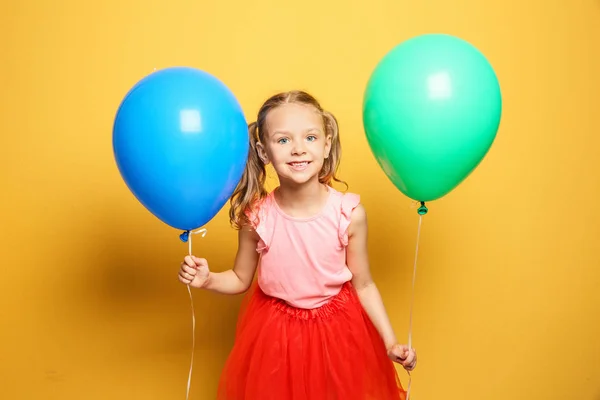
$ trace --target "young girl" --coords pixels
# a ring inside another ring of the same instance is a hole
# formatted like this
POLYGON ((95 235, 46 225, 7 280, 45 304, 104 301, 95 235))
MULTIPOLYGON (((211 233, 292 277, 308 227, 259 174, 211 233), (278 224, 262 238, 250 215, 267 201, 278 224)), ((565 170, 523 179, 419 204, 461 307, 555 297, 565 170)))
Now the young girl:
POLYGON ((294 91, 275 95, 267 100, 258 113, 257 122, 249 124, 250 150, 245 172, 231 199, 230 221, 239 231, 239 247, 233 268, 219 273, 211 272, 205 259, 189 256, 181 264, 179 279, 184 284, 225 294, 239 294, 249 290, 237 327, 235 344, 222 373, 217 398, 221 400, 371 400, 405 399, 405 394, 392 362, 397 362, 410 372, 416 365, 415 350, 398 344, 377 288, 370 275, 367 248, 367 219, 358 195, 351 193, 343 194, 331 187, 332 181, 342 182, 335 176, 341 153, 337 122, 333 115, 323 110, 318 101, 305 92, 294 91), (278 175, 279 186, 268 194, 265 186, 266 164, 271 164, 278 175), (258 266, 257 286, 251 284, 258 266))

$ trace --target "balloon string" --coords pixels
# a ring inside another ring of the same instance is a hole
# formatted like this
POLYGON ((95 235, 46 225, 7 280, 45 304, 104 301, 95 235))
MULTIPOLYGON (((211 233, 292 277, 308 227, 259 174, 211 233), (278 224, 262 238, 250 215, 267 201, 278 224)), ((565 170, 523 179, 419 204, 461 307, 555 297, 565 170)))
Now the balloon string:
MULTIPOLYGON (((417 262, 419 247, 420 236, 422 223, 423 215, 419 215, 419 221, 417 235, 415 255, 414 261, 412 282, 411 289, 410 303, 409 310, 409 318, 408 341, 408 346, 409 350, 412 349, 412 335, 413 315, 414 297, 416 276, 417 266, 417 262)), ((407 393, 406 400, 410 400, 410 393, 411 389, 412 377, 409 370, 407 371, 409 379, 407 389, 407 393)))
MULTIPOLYGON (((191 290, 189 285, 187 285, 187 289, 189 294, 191 306, 192 316, 192 350, 190 367, 189 372, 187 385, 186 400, 189 400, 189 395, 191 384, 191 380, 193 368, 195 348, 195 329, 196 325, 195 314, 193 299, 191 290)), ((190 234, 188 241, 188 252, 191 257, 192 254, 192 237, 190 234)), ((206 234, 207 230, 203 228, 196 231, 189 233, 194 234, 201 233, 203 238, 206 234)))

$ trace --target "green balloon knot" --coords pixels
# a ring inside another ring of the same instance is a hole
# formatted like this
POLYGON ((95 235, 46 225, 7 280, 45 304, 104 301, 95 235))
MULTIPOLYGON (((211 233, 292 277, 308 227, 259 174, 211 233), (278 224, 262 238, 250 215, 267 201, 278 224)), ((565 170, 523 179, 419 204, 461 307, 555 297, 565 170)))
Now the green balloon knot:
POLYGON ((426 215, 428 213, 428 209, 425 205, 425 202, 421 201, 421 205, 418 210, 418 214, 421 215, 426 215))

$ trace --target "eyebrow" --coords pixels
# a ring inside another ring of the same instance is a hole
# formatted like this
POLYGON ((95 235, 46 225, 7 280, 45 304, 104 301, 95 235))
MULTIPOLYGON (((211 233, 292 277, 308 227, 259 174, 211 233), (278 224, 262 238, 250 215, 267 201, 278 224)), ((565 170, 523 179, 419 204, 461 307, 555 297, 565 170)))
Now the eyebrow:
MULTIPOLYGON (((312 127, 305 130, 304 133, 317 132, 321 133, 323 131, 319 128, 317 127, 312 127)), ((273 131, 272 135, 274 136, 278 134, 290 134, 290 131, 284 130, 275 130, 277 131, 273 131)))

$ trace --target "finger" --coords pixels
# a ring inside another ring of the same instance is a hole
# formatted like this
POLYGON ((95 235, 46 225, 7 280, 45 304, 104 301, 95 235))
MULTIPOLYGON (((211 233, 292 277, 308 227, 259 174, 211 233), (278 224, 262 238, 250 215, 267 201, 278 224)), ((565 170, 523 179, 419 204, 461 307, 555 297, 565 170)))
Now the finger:
POLYGON ((399 358, 404 359, 408 356, 409 350, 407 345, 397 345, 396 350, 396 354, 397 354, 399 358))
POLYGON ((196 267, 196 264, 193 259, 192 256, 186 256, 184 259, 184 263, 191 267, 196 267))
POLYGON ((388 352, 393 359, 399 361, 401 358, 402 353, 401 349, 399 345, 395 345, 388 352))
POLYGON ((409 354, 404 363, 405 366, 409 368, 414 369, 417 360, 416 353, 414 350, 411 350, 409 354))
POLYGON ((404 360, 401 356, 401 354, 396 348, 394 352, 393 350, 391 354, 392 356, 394 361, 398 363, 402 363, 404 360))
POLYGON ((178 276, 179 281, 185 284, 188 284, 192 281, 188 279, 184 276, 184 274, 183 276, 181 272, 178 276))
POLYGON ((179 275, 182 280, 182 282, 185 281, 184 283, 188 283, 192 281, 194 278, 194 276, 189 274, 184 271, 181 271, 179 275))
POLYGON ((200 258, 193 256, 193 259, 197 267, 198 266, 207 266, 208 264, 206 259, 202 258, 200 258))
POLYGON ((182 270, 189 274, 193 276, 196 274, 197 270, 195 267, 191 267, 184 264, 183 266, 182 264, 182 270))
POLYGON ((186 279, 193 280, 195 277, 195 275, 187 273, 188 272, 184 272, 183 275, 184 275, 186 279))
POLYGON ((399 350, 397 354, 398 358, 403 361, 406 360, 409 354, 408 350, 403 348, 404 349, 399 350))

